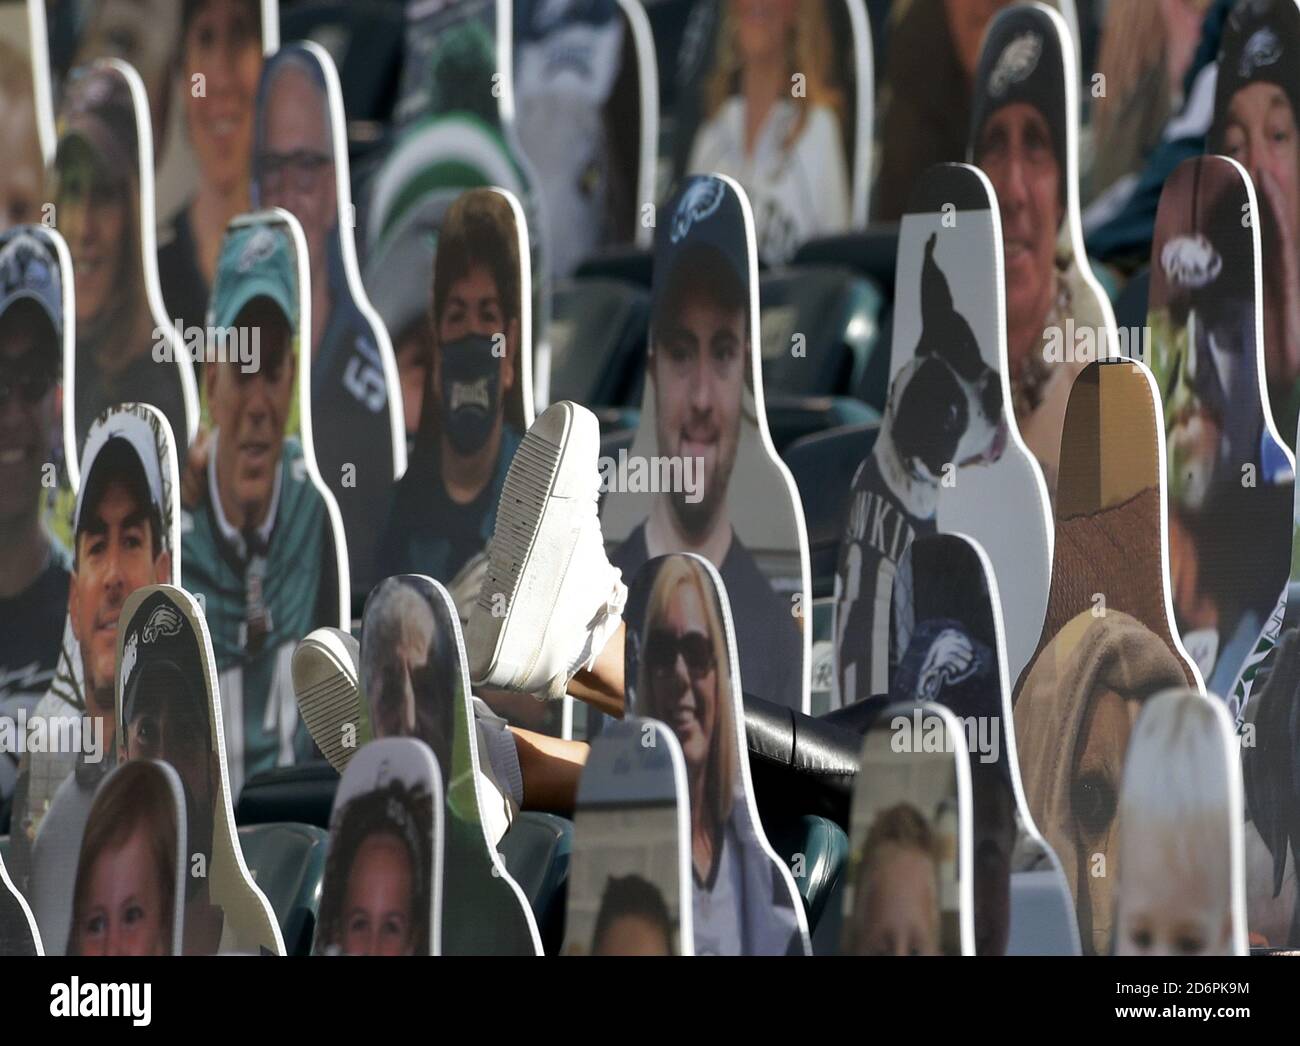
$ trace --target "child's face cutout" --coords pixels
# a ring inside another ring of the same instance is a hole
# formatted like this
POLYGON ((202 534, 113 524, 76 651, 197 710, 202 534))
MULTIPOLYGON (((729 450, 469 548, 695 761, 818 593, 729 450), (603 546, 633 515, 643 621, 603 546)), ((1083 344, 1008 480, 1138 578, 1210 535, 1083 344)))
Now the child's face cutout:
POLYGON ((1173 826, 1151 829, 1146 827, 1125 833, 1126 839, 1116 915, 1115 954, 1157 956, 1186 955, 1219 955, 1231 953, 1231 927, 1226 850, 1220 862, 1188 859, 1169 837, 1173 826))

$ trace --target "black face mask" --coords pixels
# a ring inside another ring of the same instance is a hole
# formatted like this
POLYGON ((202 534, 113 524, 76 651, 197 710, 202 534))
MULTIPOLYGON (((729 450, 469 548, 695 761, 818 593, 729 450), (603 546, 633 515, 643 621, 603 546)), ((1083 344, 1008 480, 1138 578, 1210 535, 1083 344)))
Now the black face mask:
POLYGON ((441 345, 442 430, 454 450, 460 455, 470 455, 480 450, 487 441, 496 418, 500 379, 500 357, 493 354, 493 338, 470 333, 464 337, 441 345))

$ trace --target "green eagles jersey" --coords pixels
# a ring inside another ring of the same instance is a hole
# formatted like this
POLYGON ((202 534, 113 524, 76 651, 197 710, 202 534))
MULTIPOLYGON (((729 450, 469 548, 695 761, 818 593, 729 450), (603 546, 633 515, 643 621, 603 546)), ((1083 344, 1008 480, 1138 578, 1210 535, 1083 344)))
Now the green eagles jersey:
POLYGON ((203 609, 213 645, 219 682, 227 760, 232 789, 236 794, 247 777, 309 756, 312 744, 298 715, 291 673, 291 657, 298 641, 317 626, 339 626, 333 544, 325 503, 310 481, 300 442, 291 436, 284 443, 271 530, 263 537, 254 533, 234 542, 224 535, 207 486, 197 508, 182 513, 182 581, 203 609))

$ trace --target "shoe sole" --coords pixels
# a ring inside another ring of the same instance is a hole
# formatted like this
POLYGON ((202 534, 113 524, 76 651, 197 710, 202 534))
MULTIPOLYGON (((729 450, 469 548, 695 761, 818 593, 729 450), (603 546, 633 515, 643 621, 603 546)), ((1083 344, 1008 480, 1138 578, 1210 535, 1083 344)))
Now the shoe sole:
POLYGON ((341 774, 364 741, 364 716, 357 673, 357 658, 340 635, 328 630, 317 630, 304 639, 294 651, 291 664, 293 684, 300 714, 313 740, 333 767, 341 774), (352 724, 356 735, 354 745, 344 745, 344 728, 352 724))
MULTIPOLYGON (((480 685, 498 670, 521 582, 529 569, 544 510, 554 494, 566 451, 575 444, 573 437, 582 429, 594 427, 598 446, 598 428, 593 415, 584 415, 568 402, 560 402, 543 413, 525 435, 509 467, 499 503, 497 521, 489 548, 487 572, 477 600, 478 618, 491 623, 488 627, 477 626, 467 638, 467 655, 473 683, 480 685), (504 614, 493 615, 493 600, 502 593, 505 597, 504 614)), ((532 656, 511 678, 528 677, 541 647, 540 637, 534 637, 532 656)))

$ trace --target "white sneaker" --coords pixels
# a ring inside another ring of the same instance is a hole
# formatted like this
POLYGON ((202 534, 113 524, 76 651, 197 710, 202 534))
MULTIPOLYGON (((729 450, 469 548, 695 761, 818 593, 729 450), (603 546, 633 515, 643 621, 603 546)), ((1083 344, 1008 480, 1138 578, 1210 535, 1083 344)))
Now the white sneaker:
POLYGON ((599 428, 593 413, 568 401, 553 404, 534 421, 512 460, 501 496, 484 579, 465 634, 470 673, 475 685, 533 693, 545 699, 561 699, 573 674, 590 666, 618 627, 627 592, 619 571, 608 563, 597 513, 599 428))
POLYGON ((291 663, 293 683, 300 714, 318 748, 335 769, 342 773, 353 756, 371 736, 368 712, 362 699, 359 683, 359 643, 352 635, 337 629, 325 627, 312 631, 297 644, 291 663))

